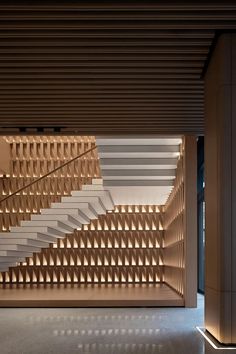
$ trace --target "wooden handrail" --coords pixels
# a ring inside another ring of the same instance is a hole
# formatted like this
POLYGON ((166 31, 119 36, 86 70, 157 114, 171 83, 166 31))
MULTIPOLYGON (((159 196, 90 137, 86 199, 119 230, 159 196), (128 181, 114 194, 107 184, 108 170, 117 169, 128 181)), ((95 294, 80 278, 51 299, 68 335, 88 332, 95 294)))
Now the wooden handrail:
POLYGON ((26 185, 17 190, 11 194, 0 200, 0 203, 8 199, 22 191, 27 188, 45 178, 51 174, 66 166, 67 165, 80 158, 92 151, 96 149, 97 146, 95 144, 95 146, 86 151, 79 155, 69 161, 68 161, 54 169, 53 170, 38 178, 26 185))

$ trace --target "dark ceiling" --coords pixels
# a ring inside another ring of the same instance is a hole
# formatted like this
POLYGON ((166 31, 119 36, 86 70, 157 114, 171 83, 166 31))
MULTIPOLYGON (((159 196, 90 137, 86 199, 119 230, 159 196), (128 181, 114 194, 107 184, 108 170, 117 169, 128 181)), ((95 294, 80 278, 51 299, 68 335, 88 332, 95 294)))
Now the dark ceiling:
POLYGON ((236 2, 198 2, 194 4, 181 2, 124 2, 116 1, 98 2, 68 1, 64 4, 60 2, 19 2, 1 1, 0 6, 0 133, 27 132, 50 132, 52 128, 60 133, 97 134, 141 134, 172 134, 187 133, 202 134, 204 130, 204 91, 203 80, 212 49, 220 33, 236 29, 236 2))

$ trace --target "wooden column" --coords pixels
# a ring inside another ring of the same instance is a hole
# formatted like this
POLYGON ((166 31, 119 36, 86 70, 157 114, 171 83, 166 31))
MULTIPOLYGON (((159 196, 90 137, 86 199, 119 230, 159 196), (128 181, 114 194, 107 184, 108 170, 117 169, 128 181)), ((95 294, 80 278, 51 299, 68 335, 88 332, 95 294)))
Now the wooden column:
POLYGON ((205 86, 205 106, 206 128, 205 160, 206 168, 205 178, 206 184, 205 192, 206 204, 206 265, 205 288, 205 325, 207 330, 222 343, 236 343, 236 116, 236 34, 225 34, 220 37, 214 52, 206 75, 205 86))
POLYGON ((183 160, 184 164, 183 168, 184 172, 184 245, 185 272, 184 287, 185 307, 197 307, 197 151, 196 136, 184 136, 184 158, 183 160))

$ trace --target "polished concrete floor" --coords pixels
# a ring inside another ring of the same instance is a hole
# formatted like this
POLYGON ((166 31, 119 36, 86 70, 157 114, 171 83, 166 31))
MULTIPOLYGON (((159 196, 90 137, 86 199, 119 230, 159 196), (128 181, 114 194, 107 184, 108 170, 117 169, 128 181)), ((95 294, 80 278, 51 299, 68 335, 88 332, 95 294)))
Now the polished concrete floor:
MULTIPOLYGON (((75 308, 39 309, 23 308, 0 309, 0 354, 69 354, 76 353, 80 354, 97 353, 106 354, 126 353, 145 354, 152 353, 173 354, 190 354, 207 353, 211 354, 217 352, 202 336, 195 327, 203 325, 203 296, 198 296, 198 309, 170 308, 75 308)), ((220 353, 228 353, 228 350, 221 350, 220 353)), ((234 349, 229 353, 236 353, 234 349)))

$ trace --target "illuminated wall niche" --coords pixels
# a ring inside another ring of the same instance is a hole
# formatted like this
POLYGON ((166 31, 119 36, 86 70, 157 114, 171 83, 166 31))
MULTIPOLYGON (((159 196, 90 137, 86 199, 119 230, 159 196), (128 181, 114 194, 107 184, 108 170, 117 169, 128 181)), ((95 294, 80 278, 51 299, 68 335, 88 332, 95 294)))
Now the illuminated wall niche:
MULTIPOLYGON (((186 273, 186 207, 185 192, 186 180, 185 171, 186 157, 183 149, 178 164, 174 186, 165 206, 161 207, 151 205, 147 206, 117 206, 114 210, 84 226, 82 230, 78 231, 37 254, 5 273, 0 273, 0 283, 5 284, 97 284, 150 283, 165 282, 181 295, 185 296, 184 292, 186 273)), ((11 152, 12 158, 10 175, 0 177, 1 198, 5 196, 66 161, 91 148, 95 142, 94 137, 31 137, 6 137, 7 141, 11 144, 11 152)), ((69 195, 71 191, 80 189, 82 184, 91 182, 92 178, 100 177, 99 163, 96 150, 84 158, 74 163, 5 202, 1 204, 0 215, 0 224, 2 231, 8 231, 10 226, 19 225, 20 220, 29 219, 31 213, 39 213, 41 208, 48 208, 51 202, 59 201, 62 195, 69 195)))
POLYGON ((35 284, 46 283, 73 283, 88 284, 93 283, 97 284, 108 283, 114 284, 119 283, 156 283, 162 280, 162 267, 163 263, 162 254, 162 235, 163 231, 159 229, 159 224, 163 222, 157 206, 117 206, 114 211, 93 221, 88 225, 84 225, 83 230, 74 232, 74 234, 69 236, 37 254, 35 254, 25 262, 16 267, 12 268, 8 273, 3 273, 1 281, 6 284, 11 283, 35 284))
MULTIPOLYGON (((11 150, 11 162, 9 175, 0 177, 0 199, 29 183, 36 178, 43 175, 94 146, 95 142, 95 138, 91 136, 77 136, 73 137, 67 136, 9 136, 4 138, 10 144, 11 150)), ((30 214, 35 213, 39 213, 41 208, 48 208, 52 202, 58 202, 62 196, 70 194, 71 190, 76 190, 80 189, 82 184, 86 184, 91 183, 92 178, 100 177, 100 171, 96 149, 90 153, 65 167, 39 182, 21 192, 20 194, 13 197, 0 204, 0 227, 2 231, 8 231, 10 226, 15 226, 19 225, 20 220, 26 220, 30 219, 30 214)))
MULTIPOLYGON (((25 262, 5 273, 0 273, 0 282, 7 284, 80 283, 152 283, 162 281, 162 230, 159 231, 159 227, 162 223, 162 218, 158 206, 118 206, 113 212, 100 217, 89 225, 85 225, 82 231, 78 231, 46 249, 30 258, 25 262)), ((95 137, 10 136, 6 138, 11 147, 11 170, 10 175, 0 178, 1 198, 27 184, 35 178, 41 176, 68 160, 91 148, 95 142, 95 137)), ((41 208, 48 208, 52 202, 59 201, 62 195, 69 195, 71 191, 80 189, 82 184, 91 182, 92 178, 100 177, 100 172, 97 154, 93 151, 81 160, 73 163, 0 205, 0 224, 2 231, 8 231, 10 226, 19 225, 20 220, 28 220, 31 213, 39 213, 41 208)))
POLYGON ((163 280, 173 288, 180 294, 183 295, 184 291, 184 270, 185 266, 184 257, 184 215, 185 211, 184 204, 184 179, 183 156, 181 156, 178 162, 174 187, 163 209, 163 224, 165 231, 163 241, 163 259, 164 265, 163 274, 163 280))

